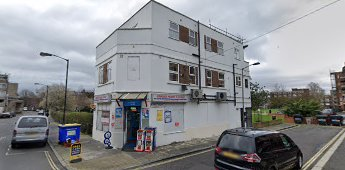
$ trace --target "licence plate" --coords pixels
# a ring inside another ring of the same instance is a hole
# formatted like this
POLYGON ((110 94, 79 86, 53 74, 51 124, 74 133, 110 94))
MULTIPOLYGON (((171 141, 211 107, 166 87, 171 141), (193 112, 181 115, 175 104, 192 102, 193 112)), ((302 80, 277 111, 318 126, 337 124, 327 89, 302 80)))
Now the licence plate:
POLYGON ((238 159, 241 157, 239 155, 231 152, 223 152, 223 155, 226 157, 234 159, 238 159))

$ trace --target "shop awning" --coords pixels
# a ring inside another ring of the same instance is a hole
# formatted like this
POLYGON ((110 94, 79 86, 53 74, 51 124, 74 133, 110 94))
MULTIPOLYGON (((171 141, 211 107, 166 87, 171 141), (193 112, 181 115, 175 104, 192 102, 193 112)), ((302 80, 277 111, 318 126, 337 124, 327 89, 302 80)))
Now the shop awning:
POLYGON ((119 100, 145 100, 147 96, 148 93, 125 93, 121 95, 116 99, 119 100))

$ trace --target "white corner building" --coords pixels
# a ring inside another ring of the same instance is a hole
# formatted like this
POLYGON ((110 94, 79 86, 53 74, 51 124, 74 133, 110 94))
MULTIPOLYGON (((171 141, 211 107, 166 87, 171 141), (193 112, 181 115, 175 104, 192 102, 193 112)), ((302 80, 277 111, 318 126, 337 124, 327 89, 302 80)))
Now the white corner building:
POLYGON ((240 38, 234 36, 213 26, 208 26, 169 8, 155 1, 150 1, 96 47, 97 84, 94 101, 96 105, 93 118, 93 138, 103 142, 105 131, 110 131, 112 135, 111 140, 112 146, 118 148, 135 147, 137 130, 152 127, 156 128, 156 146, 166 145, 175 142, 190 140, 194 138, 203 138, 221 134, 226 129, 242 127, 241 112, 242 107, 249 113, 251 106, 250 95, 248 62, 244 61, 243 42, 240 38), (242 68, 244 68, 244 74, 242 77, 242 68), (245 93, 242 99, 242 89, 245 93))

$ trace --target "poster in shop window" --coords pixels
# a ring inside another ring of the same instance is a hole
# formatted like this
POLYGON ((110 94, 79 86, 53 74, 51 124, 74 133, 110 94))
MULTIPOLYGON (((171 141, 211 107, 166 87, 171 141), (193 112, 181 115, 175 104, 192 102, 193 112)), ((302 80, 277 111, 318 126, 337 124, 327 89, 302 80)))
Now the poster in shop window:
POLYGON ((164 115, 165 124, 166 123, 171 123, 172 122, 172 118, 171 111, 169 110, 165 110, 164 115))
POLYGON ((115 115, 116 118, 122 118, 122 108, 116 108, 115 115))

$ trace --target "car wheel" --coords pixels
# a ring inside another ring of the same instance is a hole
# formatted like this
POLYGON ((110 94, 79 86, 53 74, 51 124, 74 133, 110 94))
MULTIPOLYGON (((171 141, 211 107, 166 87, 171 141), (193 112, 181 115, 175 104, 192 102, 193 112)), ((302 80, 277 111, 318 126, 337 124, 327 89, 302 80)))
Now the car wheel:
POLYGON ((11 144, 11 148, 14 149, 18 148, 17 144, 11 144))
POLYGON ((42 147, 45 147, 47 144, 47 142, 43 142, 42 145, 42 147))
POLYGON ((303 163, 303 157, 299 154, 297 157, 295 168, 295 169, 299 170, 302 169, 303 163))

